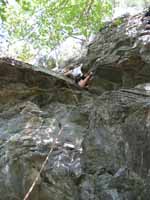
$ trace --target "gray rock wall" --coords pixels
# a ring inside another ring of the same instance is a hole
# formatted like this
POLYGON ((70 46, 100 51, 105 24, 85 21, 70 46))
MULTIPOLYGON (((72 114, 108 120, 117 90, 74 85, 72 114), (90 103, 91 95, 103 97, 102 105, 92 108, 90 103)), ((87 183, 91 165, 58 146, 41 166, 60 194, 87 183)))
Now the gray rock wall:
POLYGON ((89 44, 87 56, 85 57, 84 64, 84 71, 93 70, 95 73, 95 78, 93 82, 93 88, 97 89, 97 85, 101 91, 113 89, 117 89, 121 87, 129 88, 141 83, 149 82, 150 78, 150 71, 149 67, 150 63, 150 40, 149 31, 150 30, 146 31, 141 21, 142 15, 138 15, 134 16, 127 16, 117 19, 110 23, 96 35, 95 40, 90 44, 89 44))

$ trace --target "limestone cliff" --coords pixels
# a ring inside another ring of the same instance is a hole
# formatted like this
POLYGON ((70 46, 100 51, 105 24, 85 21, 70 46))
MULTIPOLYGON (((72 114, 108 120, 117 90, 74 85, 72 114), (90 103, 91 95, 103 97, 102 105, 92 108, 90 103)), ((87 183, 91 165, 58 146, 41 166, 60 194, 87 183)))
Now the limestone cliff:
POLYGON ((55 73, 17 61, 8 58, 0 59, 0 149, 0 200, 12 200, 23 199, 25 195, 38 173, 51 148, 53 149, 46 164, 35 186, 28 199, 33 200, 149 200, 150 190, 150 159, 149 155, 150 151, 150 93, 149 89, 150 67, 149 47, 150 43, 150 32, 145 32, 140 21, 139 16, 123 18, 120 25, 116 26, 114 22, 104 29, 100 31, 94 41, 89 45, 89 49, 86 57, 84 61, 84 71, 94 70, 94 78, 91 87, 88 91, 82 90, 75 85, 73 81, 55 73))

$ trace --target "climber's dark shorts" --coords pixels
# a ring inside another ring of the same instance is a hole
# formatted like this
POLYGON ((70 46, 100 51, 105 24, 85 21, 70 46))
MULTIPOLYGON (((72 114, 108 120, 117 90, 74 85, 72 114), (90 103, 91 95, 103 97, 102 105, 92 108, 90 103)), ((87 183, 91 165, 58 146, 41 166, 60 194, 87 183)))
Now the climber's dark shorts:
POLYGON ((76 81, 77 85, 80 80, 84 80, 85 78, 85 76, 84 75, 80 76, 82 75, 77 75, 79 76, 75 77, 75 83, 76 81))

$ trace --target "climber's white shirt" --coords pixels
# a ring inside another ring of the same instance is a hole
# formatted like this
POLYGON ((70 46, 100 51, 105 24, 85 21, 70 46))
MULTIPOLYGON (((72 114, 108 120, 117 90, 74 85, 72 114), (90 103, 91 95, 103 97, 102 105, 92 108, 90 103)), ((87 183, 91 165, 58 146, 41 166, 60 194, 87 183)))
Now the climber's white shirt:
POLYGON ((82 64, 80 65, 76 68, 73 69, 71 73, 73 73, 71 74, 75 77, 79 75, 81 75, 82 77, 83 74, 81 70, 82 66, 82 64))

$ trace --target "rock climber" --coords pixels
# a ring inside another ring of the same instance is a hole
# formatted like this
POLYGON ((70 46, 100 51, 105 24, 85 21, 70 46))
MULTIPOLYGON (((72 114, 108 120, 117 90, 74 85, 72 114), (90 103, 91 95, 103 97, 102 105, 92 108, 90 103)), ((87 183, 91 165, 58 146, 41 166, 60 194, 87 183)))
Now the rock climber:
POLYGON ((144 15, 141 20, 142 20, 142 22, 145 26, 146 31, 147 30, 150 30, 150 6, 147 11, 144 15))
POLYGON ((88 88, 88 86, 90 82, 92 79, 92 77, 93 73, 91 72, 84 74, 82 72, 81 67, 82 69, 82 64, 76 68, 72 69, 74 68, 66 69, 64 71, 64 75, 69 77, 75 79, 75 82, 82 88, 88 88))

